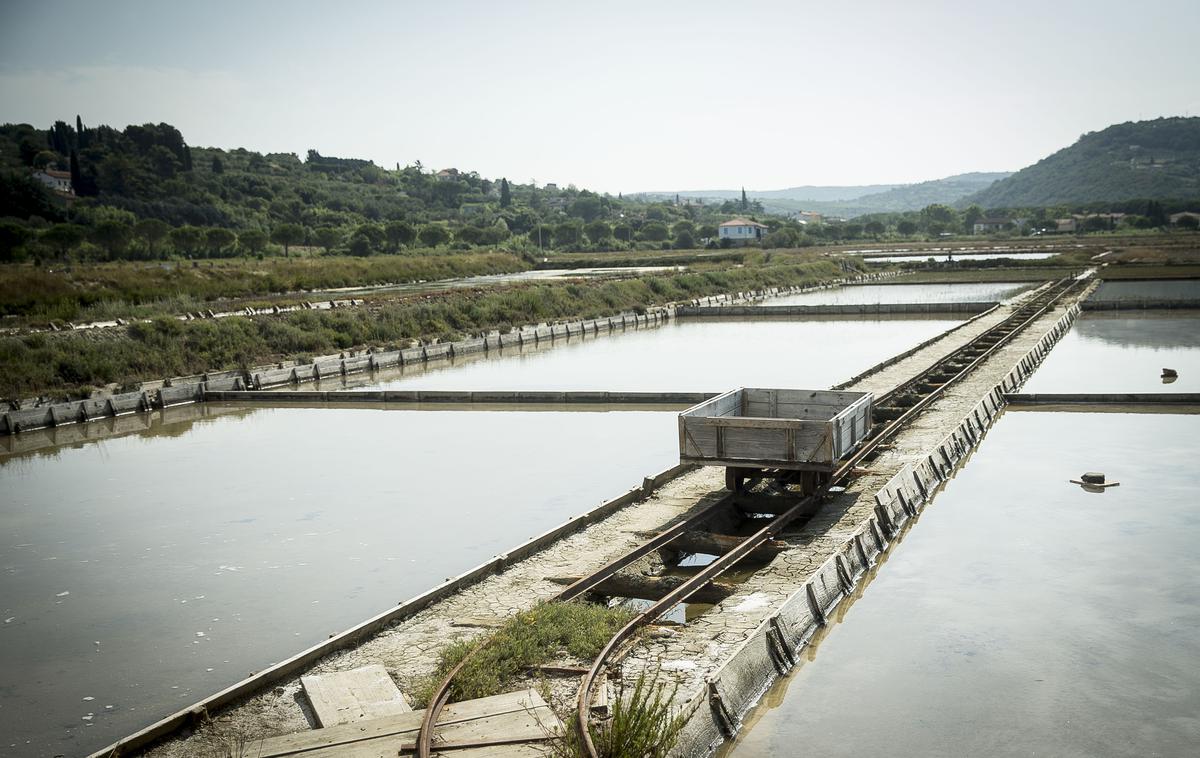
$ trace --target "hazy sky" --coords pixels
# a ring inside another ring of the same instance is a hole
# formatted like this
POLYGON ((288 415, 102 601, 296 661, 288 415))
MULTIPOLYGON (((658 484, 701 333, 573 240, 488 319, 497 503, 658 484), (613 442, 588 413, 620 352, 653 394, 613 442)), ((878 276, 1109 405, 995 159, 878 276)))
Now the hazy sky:
POLYGON ((29 122, 41 127, 81 114, 86 125, 172 122, 193 145, 371 158, 384 166, 413 163, 611 191, 734 188, 770 189, 803 184, 851 184, 919 181, 967 171, 1020 169, 1089 132, 1121 121, 1200 113, 1200 0, 977 3, 905 1, 663 2, 465 2, 134 2, 0 0, 0 122, 29 122))

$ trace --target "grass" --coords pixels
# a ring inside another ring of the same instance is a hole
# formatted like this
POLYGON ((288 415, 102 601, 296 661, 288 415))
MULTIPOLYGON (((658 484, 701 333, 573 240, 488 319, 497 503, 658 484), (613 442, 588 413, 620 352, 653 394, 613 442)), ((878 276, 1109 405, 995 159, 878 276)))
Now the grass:
POLYGON ((526 261, 510 253, 486 252, 481 253, 392 255, 363 258, 339 256, 285 259, 231 259, 161 262, 124 262, 45 267, 22 264, 0 265, 0 315, 17 317, 21 322, 82 321, 97 317, 133 317, 156 313, 175 315, 180 304, 193 310, 213 301, 327 289, 515 272, 531 268, 526 261))
MULTIPOLYGON (((487 697, 507 691, 529 668, 546 663, 563 654, 579 659, 593 659, 611 637, 633 617, 631 611, 585 603, 547 602, 517 615, 483 641, 479 650, 453 680, 450 700, 457 701, 487 697)), ((440 657, 438 667, 429 678, 420 683, 413 694, 418 708, 427 705, 443 677, 480 644, 460 639, 450 644, 440 657)))
POLYGON ((1106 280, 1182 279, 1200 278, 1200 265, 1186 265, 1123 264, 1110 266, 1102 271, 1102 278, 1106 280))
POLYGON ((182 322, 168 317, 116 329, 0 337, 0 397, 11 398, 40 394, 56 397, 78 395, 107 384, 130 385, 139 381, 260 365, 277 361, 370 346, 393 349, 410 339, 433 337, 452 339, 468 333, 552 320, 594 318, 712 294, 827 281, 847 273, 835 261, 788 258, 784 263, 702 270, 618 280, 529 283, 490 289, 449 291, 374 302, 368 307, 302 311, 254 318, 240 317, 182 322))
MULTIPOLYGON (((686 722, 686 715, 673 713, 672 704, 678 689, 677 685, 669 690, 658 681, 658 671, 652 675, 640 674, 631 689, 623 683, 616 696, 610 719, 589 723, 589 734, 600 758, 665 758, 675 745, 686 722)), ((551 742, 550 755, 556 758, 582 758, 586 753, 576 730, 577 719, 562 737, 551 742)))

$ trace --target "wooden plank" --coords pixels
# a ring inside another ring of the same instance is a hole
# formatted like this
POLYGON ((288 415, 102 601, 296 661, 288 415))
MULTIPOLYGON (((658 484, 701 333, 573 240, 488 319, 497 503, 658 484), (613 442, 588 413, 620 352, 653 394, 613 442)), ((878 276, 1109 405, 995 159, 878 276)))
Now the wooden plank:
MULTIPOLYGON (((546 739, 546 729, 561 729, 562 725, 537 692, 531 689, 524 691, 450 704, 443 709, 434 738, 446 742, 469 742, 489 738, 516 736, 533 740, 546 739)), ((318 729, 266 739, 256 749, 257 758, 274 758, 302 753, 307 758, 328 758, 334 756, 352 756, 360 758, 376 755, 396 756, 404 744, 414 740, 424 714, 422 710, 382 718, 318 729)), ((452 751, 455 756, 466 755, 466 750, 452 751)))
POLYGON ((376 664, 349 671, 301 677, 301 681, 320 726, 327 727, 410 712, 411 708, 383 666, 376 664))

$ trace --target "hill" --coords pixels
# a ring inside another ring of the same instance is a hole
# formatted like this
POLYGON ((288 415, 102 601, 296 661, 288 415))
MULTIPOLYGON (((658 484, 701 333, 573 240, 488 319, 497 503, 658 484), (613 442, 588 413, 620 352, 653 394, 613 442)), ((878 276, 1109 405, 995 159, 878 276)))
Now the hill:
MULTIPOLYGON (((934 203, 955 204, 963 198, 1011 175, 1005 172, 984 173, 974 172, 913 184, 892 184, 845 186, 802 186, 779 190, 746 192, 748 198, 760 201, 767 213, 787 214, 805 210, 818 212, 825 215, 851 217, 876 213, 889 213, 917 210, 934 203)), ((696 198, 708 200, 726 200, 740 198, 741 191, 715 190, 711 191, 683 191, 676 193, 643 193, 644 198, 672 199, 677 194, 682 198, 696 198)))
POLYGON ((963 200, 961 204, 976 203, 986 208, 1016 208, 1138 199, 1168 199, 1200 196, 1200 118, 1164 118, 1148 121, 1123 123, 1081 136, 1077 142, 963 200))

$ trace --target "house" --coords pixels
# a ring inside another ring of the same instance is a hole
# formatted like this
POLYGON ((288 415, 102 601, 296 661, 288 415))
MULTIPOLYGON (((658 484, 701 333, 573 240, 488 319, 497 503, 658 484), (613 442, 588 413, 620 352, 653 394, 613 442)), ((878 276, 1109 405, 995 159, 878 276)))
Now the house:
POLYGON ((71 173, 52 169, 46 169, 33 172, 33 177, 53 191, 68 195, 74 195, 71 179, 71 173))
MULTIPOLYGON (((1196 222, 1200 222, 1200 213, 1192 212, 1178 212, 1180 213, 1171 214, 1169 217, 1170 224, 1175 225, 1179 225, 1182 220, 1186 218, 1192 219, 1196 222)), ((1191 222, 1184 222, 1184 225, 1191 225, 1191 222)))
POLYGON ((743 218, 736 218, 719 224, 719 240, 730 240, 735 244, 743 245, 761 240, 768 231, 768 227, 755 221, 743 218))
POLYGON ((973 234, 983 234, 999 232, 1009 228, 1011 223, 1009 219, 1005 218, 991 217, 984 217, 974 221, 973 230, 973 234))
POLYGON ((440 181, 458 180, 460 173, 456 168, 447 168, 437 172, 436 177, 440 181))
POLYGON ((798 221, 805 224, 814 223, 821 223, 823 219, 822 215, 820 213, 809 211, 799 211, 795 216, 798 221))
POLYGON ((1062 218, 1060 219, 1054 219, 1055 227, 1052 231, 1059 233, 1074 233, 1078 231, 1079 225, 1075 218, 1062 218))

